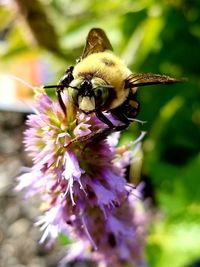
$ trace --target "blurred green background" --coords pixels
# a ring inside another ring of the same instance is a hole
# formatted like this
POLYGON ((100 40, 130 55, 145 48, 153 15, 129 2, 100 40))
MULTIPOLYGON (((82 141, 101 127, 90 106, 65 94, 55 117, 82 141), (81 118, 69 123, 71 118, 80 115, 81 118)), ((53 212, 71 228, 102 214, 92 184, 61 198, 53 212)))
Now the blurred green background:
MULTIPOLYGON (((5 75, 10 74, 15 75, 34 85, 57 83, 67 67, 73 64, 81 53, 88 31, 93 27, 101 27, 106 31, 117 55, 123 58, 133 72, 149 72, 165 74, 175 77, 187 77, 187 81, 182 83, 170 86, 151 86, 142 88, 138 91, 141 108, 138 118, 148 122, 143 125, 132 125, 126 133, 125 138, 133 139, 141 130, 147 131, 143 146, 144 159, 141 177, 146 183, 145 195, 153 208, 152 223, 147 241, 146 255, 149 266, 154 267, 169 267, 197 266, 200 259, 200 135, 200 8, 200 1, 173 0, 142 0, 138 1, 130 0, 109 0, 103 1, 73 0, 36 0, 32 1, 20 0, 11 1, 1 0, 0 5, 0 88, 1 101, 5 101, 9 88, 5 90, 5 75)), ((25 98, 32 94, 26 90, 26 86, 18 85, 16 96, 25 98)))

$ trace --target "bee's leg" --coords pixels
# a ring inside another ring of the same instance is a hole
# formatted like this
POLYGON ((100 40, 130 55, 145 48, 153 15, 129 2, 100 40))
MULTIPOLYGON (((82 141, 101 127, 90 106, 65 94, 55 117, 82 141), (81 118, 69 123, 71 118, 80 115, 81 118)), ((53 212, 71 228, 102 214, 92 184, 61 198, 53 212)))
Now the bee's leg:
POLYGON ((115 127, 111 121, 100 111, 96 110, 95 113, 98 119, 104 123, 109 126, 109 128, 113 129, 115 127))
POLYGON ((58 99, 58 101, 65 115, 66 113, 66 108, 64 103, 62 99, 61 93, 62 93, 64 88, 69 86, 70 82, 74 79, 73 74, 72 75, 74 67, 72 66, 70 66, 70 68, 69 66, 65 72, 64 76, 62 78, 59 82, 58 85, 61 85, 61 87, 58 87, 56 90, 57 95, 58 99))
POLYGON ((117 108, 113 110, 112 109, 111 114, 115 117, 124 124, 119 125, 114 127, 114 131, 121 131, 125 129, 129 126, 130 122, 128 118, 127 119, 126 115, 121 111, 122 110, 117 108))
POLYGON ((85 146, 87 146, 87 144, 105 139, 107 136, 116 131, 120 131, 126 128, 129 124, 129 122, 125 115, 123 117, 119 115, 115 112, 112 112, 115 114, 113 114, 116 118, 124 123, 124 124, 117 126, 113 125, 113 124, 101 111, 97 110, 96 109, 95 113, 98 119, 107 125, 108 127, 102 129, 102 128, 95 131, 90 134, 77 139, 72 141, 71 143, 66 146, 66 148, 75 143, 80 141, 85 143, 85 146))
POLYGON ((62 89, 61 87, 60 87, 56 89, 56 92, 59 104, 60 104, 60 106, 62 109, 65 115, 66 115, 66 107, 64 103, 61 95, 62 89))
POLYGON ((111 114, 124 124, 116 126, 114 124, 100 111, 96 110, 95 113, 99 120, 100 120, 104 123, 109 126, 110 129, 112 129, 112 131, 120 131, 125 129, 129 126, 130 122, 128 118, 122 113, 121 109, 115 109, 111 111, 111 114))
POLYGON ((59 82, 61 84, 65 85, 65 84, 69 85, 69 84, 74 78, 72 72, 73 74, 74 66, 71 66, 67 68, 65 72, 63 77, 62 78, 59 82))
POLYGON ((114 127, 114 131, 120 131, 124 130, 128 127, 130 123, 126 124, 119 125, 114 127))

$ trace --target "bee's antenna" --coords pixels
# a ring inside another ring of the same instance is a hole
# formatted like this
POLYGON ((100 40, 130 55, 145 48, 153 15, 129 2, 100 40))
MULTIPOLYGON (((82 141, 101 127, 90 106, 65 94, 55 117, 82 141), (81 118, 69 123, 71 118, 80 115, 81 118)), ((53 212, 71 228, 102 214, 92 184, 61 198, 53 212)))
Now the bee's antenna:
POLYGON ((44 86, 42 87, 46 89, 55 88, 63 88, 66 86, 62 85, 46 85, 48 86, 44 86))
POLYGON ((111 85, 107 85, 99 86, 99 85, 95 87, 94 86, 93 90, 100 88, 113 88, 113 86, 111 85))
POLYGON ((51 85, 43 86, 44 89, 57 88, 63 88, 68 87, 72 88, 76 90, 80 90, 76 87, 70 86, 68 84, 68 86, 60 84, 61 85, 51 85))

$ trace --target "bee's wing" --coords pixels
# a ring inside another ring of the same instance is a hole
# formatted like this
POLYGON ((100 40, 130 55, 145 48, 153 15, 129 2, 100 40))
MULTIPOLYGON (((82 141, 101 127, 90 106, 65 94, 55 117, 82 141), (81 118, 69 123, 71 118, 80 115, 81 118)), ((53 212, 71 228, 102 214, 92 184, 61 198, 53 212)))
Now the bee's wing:
POLYGON ((127 77, 125 81, 125 88, 131 88, 141 86, 151 85, 160 84, 170 84, 180 82, 180 80, 175 79, 171 77, 164 75, 155 74, 149 73, 145 73, 143 74, 132 74, 127 77))
POLYGON ((91 54, 100 52, 104 52, 106 50, 113 50, 110 42, 108 38, 103 30, 99 28, 92 28, 89 32, 86 40, 86 44, 82 54, 80 58, 80 61, 84 58, 91 54))

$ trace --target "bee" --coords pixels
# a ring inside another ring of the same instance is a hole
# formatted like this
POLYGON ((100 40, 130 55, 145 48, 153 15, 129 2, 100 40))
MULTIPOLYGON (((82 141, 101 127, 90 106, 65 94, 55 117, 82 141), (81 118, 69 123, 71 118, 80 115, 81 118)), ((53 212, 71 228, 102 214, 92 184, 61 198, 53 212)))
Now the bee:
POLYGON ((78 109, 87 114, 94 112, 99 120, 106 124, 111 131, 120 131, 128 127, 130 123, 137 115, 139 111, 139 103, 137 99, 137 87, 158 84, 171 84, 179 81, 166 75, 147 73, 134 74, 124 63, 121 59, 114 54, 110 41, 103 30, 99 28, 92 28, 89 32, 86 40, 86 44, 82 54, 75 66, 71 66, 66 70, 64 75, 57 85, 44 86, 44 88, 50 88, 55 87, 60 105, 64 113, 66 113, 66 108, 61 96, 63 90, 67 89, 70 99, 78 109), (105 112, 110 112, 120 123, 119 125, 115 126, 105 114, 105 112))

